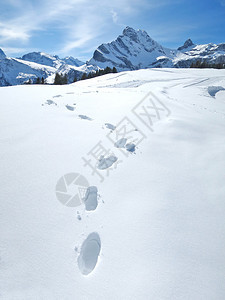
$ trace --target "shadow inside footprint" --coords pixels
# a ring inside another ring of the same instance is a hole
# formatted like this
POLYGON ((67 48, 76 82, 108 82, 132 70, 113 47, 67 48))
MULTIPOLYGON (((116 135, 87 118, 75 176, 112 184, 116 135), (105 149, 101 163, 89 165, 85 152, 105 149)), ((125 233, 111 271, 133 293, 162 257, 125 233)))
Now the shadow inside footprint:
POLYGON ((73 107, 67 104, 68 105, 65 105, 68 110, 73 111, 75 110, 75 107, 73 107))
POLYGON ((127 143, 129 144, 126 144, 126 150, 129 152, 134 153, 136 149, 136 148, 135 144, 131 143, 127 143))
POLYGON ((85 115, 78 115, 78 117, 82 119, 91 121, 92 119, 89 117, 85 115))
POLYGON ((98 199, 97 201, 98 191, 96 186, 91 186, 87 188, 86 193, 84 198, 84 202, 86 211, 92 211, 96 209, 98 205, 98 199))
POLYGON ((113 130, 117 129, 115 128, 117 127, 109 123, 105 123, 106 128, 113 130))
POLYGON ((101 241, 99 236, 98 233, 94 232, 90 234, 89 235, 83 243, 81 247, 80 256, 79 254, 78 261, 78 266, 80 270, 80 271, 83 275, 87 275, 91 273, 94 269, 97 263, 99 254, 101 249, 101 241))
POLYGON ((52 100, 46 100, 45 104, 50 105, 56 105, 57 107, 57 103, 52 100))

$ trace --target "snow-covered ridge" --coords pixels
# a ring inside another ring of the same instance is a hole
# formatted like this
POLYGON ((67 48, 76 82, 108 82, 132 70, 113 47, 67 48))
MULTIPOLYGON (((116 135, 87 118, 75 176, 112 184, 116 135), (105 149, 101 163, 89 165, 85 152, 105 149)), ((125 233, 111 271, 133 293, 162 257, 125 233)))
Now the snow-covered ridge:
POLYGON ((126 70, 132 70, 153 67, 190 67, 191 63, 198 60, 205 61, 208 63, 225 63, 225 44, 221 44, 217 45, 213 44, 199 45, 195 45, 190 38, 180 47, 177 50, 165 48, 151 38, 146 31, 140 30, 135 30, 130 27, 126 27, 123 32, 116 40, 109 43, 100 45, 95 51, 93 56, 89 62, 89 64, 97 65, 103 68, 107 66, 113 67, 115 66, 119 71, 126 70))
MULTIPOLYGON (((49 83, 53 82, 55 73, 58 72, 65 74, 68 74, 68 81, 73 82, 75 76, 78 78, 80 78, 84 72, 81 68, 84 63, 72 57, 68 57, 61 59, 56 55, 52 55, 41 52, 34 52, 26 54, 20 58, 10 58, 6 57, 5 53, 0 49, 0 86, 4 86, 22 84, 28 81, 30 78, 32 82, 35 82, 38 77, 42 77, 49 83)), ((92 68, 89 67, 90 71, 92 71, 92 68)), ((94 66, 93 69, 96 69, 94 66)))

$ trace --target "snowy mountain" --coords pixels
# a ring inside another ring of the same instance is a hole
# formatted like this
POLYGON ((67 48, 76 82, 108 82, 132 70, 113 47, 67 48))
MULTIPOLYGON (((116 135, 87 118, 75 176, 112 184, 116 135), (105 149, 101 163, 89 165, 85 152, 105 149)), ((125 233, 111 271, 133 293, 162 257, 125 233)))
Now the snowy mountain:
POLYGON ((172 61, 173 57, 177 54, 177 50, 173 50, 169 49, 163 47, 155 41, 148 35, 146 31, 140 30, 135 31, 132 27, 127 27, 123 30, 123 34, 119 36, 116 40, 110 43, 106 44, 102 44, 94 53, 93 58, 89 62, 89 64, 97 65, 102 68, 105 68, 106 66, 113 67, 115 66, 118 70, 131 70, 152 67, 164 66, 165 67, 173 67, 172 61))
POLYGON ((85 71, 89 69, 90 71, 97 70, 97 67, 89 67, 82 69, 82 65, 85 65, 82 62, 72 57, 67 57, 61 60, 58 56, 54 56, 41 52, 34 52, 26 54, 21 58, 7 58, 4 53, 5 52, 0 52, 1 57, 0 62, 0 86, 4 86, 21 84, 25 83, 30 79, 34 84, 38 77, 43 77, 47 83, 52 83, 54 80, 55 73, 59 72, 63 74, 68 74, 68 80, 71 84, 73 81, 75 76, 79 79, 85 71))
POLYGON ((185 41, 184 45, 178 48, 179 51, 185 50, 186 52, 189 48, 189 51, 191 46, 193 49, 194 44, 191 39, 189 39, 185 41))
POLYGON ((53 67, 58 68, 61 66, 66 64, 78 67, 85 64, 85 63, 79 60, 72 57, 72 56, 61 59, 56 55, 54 56, 41 52, 33 52, 31 53, 30 53, 23 55, 21 59, 26 61, 30 61, 35 62, 39 64, 47 65, 53 67))
POLYGON ((81 61, 78 59, 71 57, 73 56, 69 56, 67 57, 66 57, 62 59, 60 59, 66 63, 66 64, 71 65, 78 67, 79 67, 85 64, 85 63, 81 61))
POLYGON ((57 69, 46 65, 42 65, 32 62, 22 60, 13 58, 5 58, 0 60, 0 86, 5 86, 22 84, 26 82, 30 79, 34 82, 35 82, 38 77, 46 79, 57 71, 57 69))
POLYGON ((183 46, 177 49, 182 51, 177 52, 177 54, 175 58, 174 56, 173 62, 175 67, 190 67, 191 64, 197 61, 205 62, 211 64, 218 64, 220 63, 225 64, 225 43, 219 44, 214 44, 194 45, 191 41, 192 40, 189 40, 185 42, 184 46, 183 46), (186 42, 190 41, 189 43, 186 42))
POLYGON ((225 225, 224 221, 225 201, 224 167, 225 157, 225 70, 174 69, 148 69, 111 74, 62 86, 40 85, 28 85, 0 88, 0 180, 1 184, 0 203, 0 266, 1 300, 225 300, 225 261, 224 257, 225 241, 225 225), (78 205, 72 201, 78 197, 78 205))
POLYGON ((27 61, 34 62, 43 65, 45 65, 58 68, 57 67, 61 66, 62 62, 59 58, 58 56, 54 56, 41 52, 34 52, 30 53, 23 55, 21 59, 27 61))
POLYGON ((126 70, 132 70, 153 67, 190 67, 191 63, 198 60, 205 61, 209 63, 225 63, 225 44, 221 44, 217 45, 213 44, 199 45, 195 45, 189 38, 184 44, 176 50, 165 48, 152 39, 144 30, 137 30, 137 31, 130 27, 126 27, 121 35, 114 41, 110 43, 100 45, 89 62, 89 64, 97 65, 102 68, 108 66, 113 67, 115 66, 119 71, 126 70))

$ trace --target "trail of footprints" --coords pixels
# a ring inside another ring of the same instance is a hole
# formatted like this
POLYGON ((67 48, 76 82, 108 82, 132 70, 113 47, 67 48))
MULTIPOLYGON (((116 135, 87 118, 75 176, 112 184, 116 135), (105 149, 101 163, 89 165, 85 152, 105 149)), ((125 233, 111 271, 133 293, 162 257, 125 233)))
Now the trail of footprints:
MULTIPOLYGON (((101 156, 97 165, 98 170, 104 170, 109 168, 119 159, 113 154, 111 154, 107 156, 101 156)), ((114 147, 120 149, 124 148, 123 149, 130 153, 135 153, 136 149, 136 145, 132 142, 130 142, 125 138, 121 138, 121 139, 114 143, 114 147)), ((112 132, 116 130, 116 126, 110 123, 105 123, 104 126, 112 132)), ((65 107, 68 110, 72 112, 76 110, 76 103, 74 103, 71 105, 66 104, 65 107)), ((81 114, 80 114, 76 116, 80 119, 89 121, 93 121, 93 119, 88 116, 81 114)), ((56 102, 50 99, 48 99, 42 106, 46 105, 50 105, 57 106, 56 102)), ((56 95, 51 98, 58 98, 63 97, 62 95, 56 95)), ((68 92, 65 94, 74 94, 74 92, 68 92)))
MULTIPOLYGON (((99 234, 96 232, 91 232, 86 238, 83 242, 79 251, 78 247, 75 247, 75 251, 79 254, 77 260, 77 264, 80 271, 85 276, 91 273, 96 267, 101 250, 101 240, 99 234)), ((83 201, 85 207, 85 211, 89 212, 97 210, 98 204, 98 190, 96 186, 89 186, 86 191, 83 201)), ((101 156, 96 167, 100 170, 109 169, 118 159, 114 154, 110 154, 107 156, 101 156)), ((114 147, 119 148, 123 148, 131 153, 135 152, 135 144, 130 142, 126 138, 122 138, 114 144, 114 147)), ((48 105, 55 106, 59 105, 54 101, 57 98, 64 97, 61 95, 53 95, 54 100, 49 99, 45 101, 45 102, 42 106, 48 105)), ((66 104, 65 108, 73 113, 76 109, 76 103, 70 105, 66 104)), ((117 127, 109 123, 105 123, 105 128, 109 129, 112 133, 117 127)), ((80 115, 77 117, 83 120, 93 121, 93 119, 85 115, 80 115)), ((77 211, 77 220, 82 221, 81 215, 77 211)), ((74 94, 73 92, 69 92, 65 94, 74 94)))

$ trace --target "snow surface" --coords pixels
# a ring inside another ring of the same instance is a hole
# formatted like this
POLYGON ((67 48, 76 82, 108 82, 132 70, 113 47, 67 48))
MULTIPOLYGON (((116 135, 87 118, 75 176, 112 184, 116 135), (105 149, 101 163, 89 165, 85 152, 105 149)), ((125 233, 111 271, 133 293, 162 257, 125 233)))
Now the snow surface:
POLYGON ((165 69, 146 69, 118 74, 111 74, 63 86, 33 85, 6 87, 0 88, 0 147, 1 151, 0 160, 1 167, 0 176, 1 187, 0 216, 0 259, 1 269, 0 280, 1 298, 6 300, 57 299, 116 299, 225 300, 225 223, 224 219, 225 197, 225 91, 221 90, 213 97, 208 94, 208 87, 225 87, 225 70, 165 69), (55 192, 56 184, 61 177, 72 172, 82 174, 88 181, 90 187, 96 187, 99 197, 95 211, 87 211, 84 202, 78 207, 69 207, 58 201, 55 192), (90 158, 88 154, 99 142, 119 159, 108 170, 97 170, 105 177, 102 182, 97 174, 92 175, 92 169, 84 163, 83 157, 90 158), (121 148, 116 148, 108 136, 115 134, 124 117, 135 125, 130 134, 136 137, 127 139, 137 145, 135 155, 121 148), (155 102, 160 118, 155 118, 151 129, 132 112, 151 91, 161 102, 155 102), (87 115, 93 118, 92 122, 82 120, 76 115, 87 115), (105 124, 114 124, 114 131, 107 129, 105 124), (67 110, 66 105, 73 107, 76 102, 76 111, 67 110), (145 138, 139 143, 135 140, 138 134, 145 138), (163 111, 161 103, 166 107, 168 111, 163 111), (49 100, 55 102, 51 106, 49 100))

